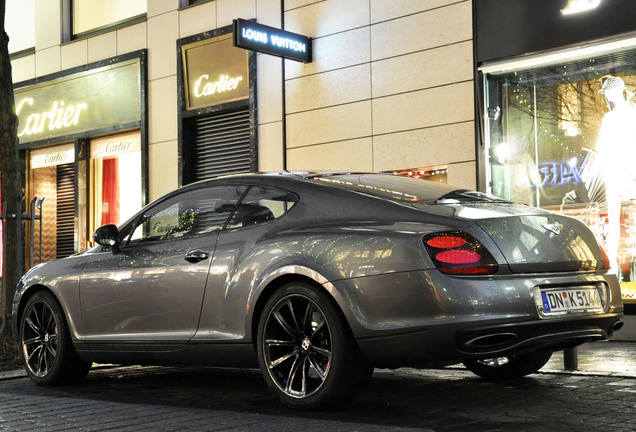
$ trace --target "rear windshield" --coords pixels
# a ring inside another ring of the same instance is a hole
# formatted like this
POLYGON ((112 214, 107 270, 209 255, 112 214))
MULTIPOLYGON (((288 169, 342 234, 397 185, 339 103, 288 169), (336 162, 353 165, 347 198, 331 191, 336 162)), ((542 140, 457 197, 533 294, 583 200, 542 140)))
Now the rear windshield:
POLYGON ((330 175, 313 177, 314 181, 327 183, 345 189, 403 203, 424 204, 451 204, 497 202, 505 202, 500 199, 480 192, 457 188, 446 184, 400 176, 372 174, 347 174, 345 175, 330 175))

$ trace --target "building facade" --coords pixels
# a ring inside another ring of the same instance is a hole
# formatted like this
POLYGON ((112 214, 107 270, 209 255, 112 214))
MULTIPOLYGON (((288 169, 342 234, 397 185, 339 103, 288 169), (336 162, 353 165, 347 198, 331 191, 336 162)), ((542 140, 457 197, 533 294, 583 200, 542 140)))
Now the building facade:
POLYGON ((208 177, 235 172, 295 170, 386 171, 474 188, 511 200, 563 212, 586 221, 608 253, 622 281, 627 302, 636 283, 636 183, 629 164, 634 160, 630 117, 636 85, 636 25, 630 18, 636 10, 633 0, 187 0, 60 0, 8 0, 5 24, 11 38, 10 46, 27 201, 42 203, 42 236, 36 222, 35 263, 89 248, 92 229, 106 222, 120 223, 137 208, 179 186, 208 177), (311 62, 300 62, 233 46, 233 20, 250 20, 311 38, 311 62))
POLYGON ((232 172, 298 170, 390 171, 462 185, 467 188, 476 188, 472 1, 443 0, 396 2, 389 0, 312 1, 304 0, 184 0, 86 1, 9 0, 6 21, 12 42, 10 46, 27 202, 42 199, 42 252, 38 245, 39 227, 36 221, 35 263, 64 255, 89 248, 92 229, 106 222, 120 223, 140 206, 181 185, 204 178, 232 172), (232 47, 232 23, 240 18, 311 37, 312 61, 305 63, 232 47))

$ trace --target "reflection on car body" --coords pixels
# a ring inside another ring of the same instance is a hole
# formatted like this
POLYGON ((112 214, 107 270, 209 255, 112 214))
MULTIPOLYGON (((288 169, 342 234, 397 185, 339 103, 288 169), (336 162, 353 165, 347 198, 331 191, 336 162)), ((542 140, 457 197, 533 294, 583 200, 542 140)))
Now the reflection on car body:
POLYGON ((186 186, 149 205, 120 227, 108 225, 95 231, 96 246, 86 252, 31 269, 20 281, 13 304, 14 327, 27 373, 36 383, 51 384, 81 379, 94 362, 133 364, 180 364, 246 367, 259 366, 268 385, 287 406, 311 408, 348 401, 360 385, 370 378, 374 367, 446 365, 463 362, 470 370, 487 379, 507 379, 534 373, 548 361, 552 352, 589 341, 608 339, 621 325, 622 307, 618 283, 591 232, 578 220, 539 209, 501 201, 480 193, 404 177, 370 174, 252 174, 223 177, 186 186), (584 299, 579 302, 556 302, 559 296, 584 299))

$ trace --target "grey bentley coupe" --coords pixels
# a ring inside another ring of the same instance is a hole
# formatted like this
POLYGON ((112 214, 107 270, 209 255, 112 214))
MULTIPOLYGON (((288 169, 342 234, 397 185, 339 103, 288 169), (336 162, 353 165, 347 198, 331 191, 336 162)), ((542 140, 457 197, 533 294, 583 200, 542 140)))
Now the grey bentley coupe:
POLYGON ((307 409, 346 402, 372 374, 374 368, 423 367, 462 363, 479 376, 493 380, 509 379, 537 372, 555 351, 610 337, 621 325, 623 309, 617 278, 610 272, 608 260, 590 230, 577 219, 441 184, 391 175, 286 173, 237 175, 198 182, 179 189, 148 205, 122 226, 105 225, 94 232, 96 246, 82 253, 35 267, 21 278, 13 304, 14 329, 27 374, 38 384, 57 384, 82 379, 94 363, 259 367, 268 386, 288 406, 307 409))

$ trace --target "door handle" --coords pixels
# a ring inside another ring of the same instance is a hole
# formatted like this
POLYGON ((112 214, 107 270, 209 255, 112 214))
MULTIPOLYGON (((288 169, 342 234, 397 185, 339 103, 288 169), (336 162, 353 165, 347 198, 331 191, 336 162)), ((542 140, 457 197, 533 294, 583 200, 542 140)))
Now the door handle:
POLYGON ((187 253, 184 258, 187 261, 191 263, 196 263, 206 259, 209 257, 209 253, 206 252, 198 249, 196 249, 187 253))

